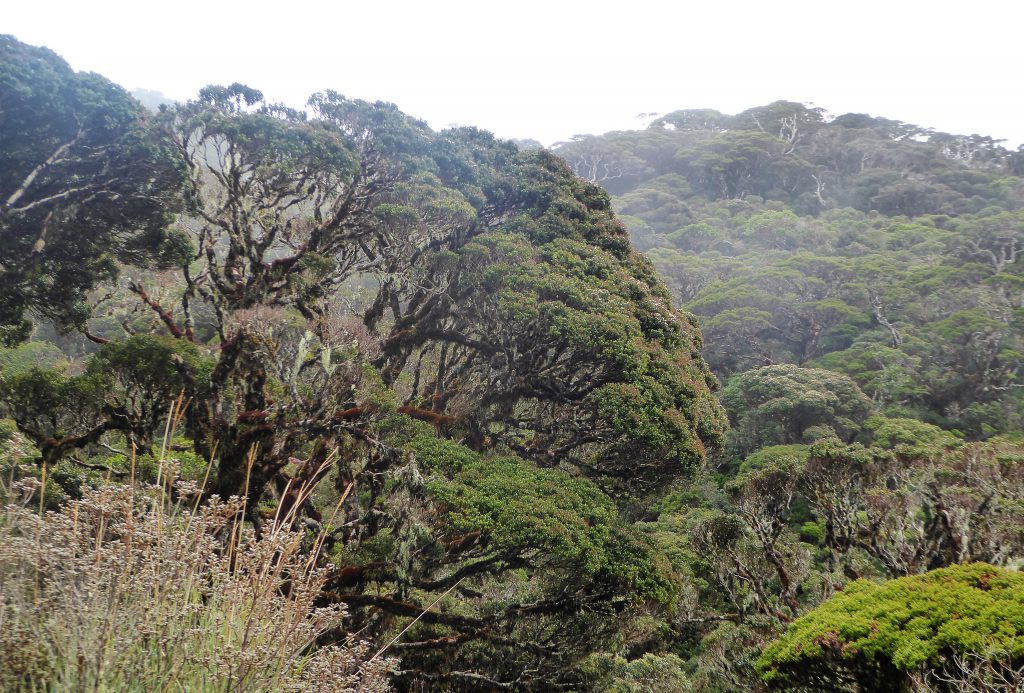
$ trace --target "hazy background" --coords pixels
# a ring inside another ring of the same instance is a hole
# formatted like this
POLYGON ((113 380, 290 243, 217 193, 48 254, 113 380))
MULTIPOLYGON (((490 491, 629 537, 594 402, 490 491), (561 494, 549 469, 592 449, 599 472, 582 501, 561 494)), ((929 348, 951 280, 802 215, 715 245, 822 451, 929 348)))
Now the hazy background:
POLYGON ((50 46, 77 69, 97 71, 130 89, 145 87, 184 101, 208 83, 244 82, 289 105, 302 105, 309 94, 329 87, 355 98, 388 100, 439 129, 453 123, 481 126, 505 137, 533 138, 548 144, 579 134, 642 126, 637 114, 710 107, 730 114, 779 99, 813 103, 835 115, 856 110, 960 134, 978 133, 1008 140, 1012 148, 1024 141, 1024 49, 1021 44, 1024 3, 987 0, 948 4, 912 1, 833 3, 820 1, 701 3, 673 2, 392 2, 272 3, 181 0, 166 4, 101 0, 90 2, 44 0, 6 5, 0 18, 0 30, 28 43, 50 46))

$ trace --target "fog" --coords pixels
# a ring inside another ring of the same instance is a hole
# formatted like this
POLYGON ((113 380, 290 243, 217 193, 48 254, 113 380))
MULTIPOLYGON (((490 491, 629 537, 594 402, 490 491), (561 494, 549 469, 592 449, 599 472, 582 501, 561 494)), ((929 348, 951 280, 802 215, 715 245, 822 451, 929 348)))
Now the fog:
POLYGON ((315 3, 268 5, 182 1, 166 5, 122 1, 70 2, 45 1, 6 7, 0 30, 27 42, 52 48, 78 69, 97 71, 126 87, 154 89, 183 101, 207 83, 244 82, 289 105, 301 105, 310 93, 330 87, 352 97, 393 102, 437 128, 455 123, 481 126, 505 137, 532 138, 550 144, 576 134, 639 127, 638 114, 689 108, 713 108, 730 114, 781 99, 812 103, 836 115, 850 111, 865 112, 960 134, 978 133, 1004 139, 1013 148, 1024 141, 1023 53, 1017 39, 1024 11, 1019 3, 978 2, 945 6, 926 2, 832 4, 802 0, 786 3, 600 3, 527 1, 503 6, 476 2, 315 3))

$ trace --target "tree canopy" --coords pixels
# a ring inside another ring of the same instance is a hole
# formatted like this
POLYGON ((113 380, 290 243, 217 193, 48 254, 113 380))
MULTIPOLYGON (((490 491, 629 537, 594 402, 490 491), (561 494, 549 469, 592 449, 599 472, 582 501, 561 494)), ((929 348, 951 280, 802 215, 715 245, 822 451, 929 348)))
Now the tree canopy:
MULTIPOLYGON (((683 690, 763 691, 766 677, 782 688, 877 690, 893 685, 923 691, 1014 689, 1024 681, 1020 660, 991 658, 989 651, 966 646, 922 667, 903 669, 870 657, 841 661, 851 642, 821 629, 803 640, 781 635, 820 611, 838 630, 870 621, 819 605, 842 604, 850 586, 916 579, 929 571, 979 560, 1002 569, 1018 565, 1022 548, 1019 531, 1021 398, 1020 231, 1024 198, 1020 154, 983 135, 957 135, 862 113, 832 116, 810 105, 780 101, 732 115, 709 109, 678 110, 655 119, 646 129, 579 138, 553 147, 580 175, 605 185, 635 245, 646 253, 681 306, 694 315, 704 337, 706 362, 725 383, 719 397, 731 421, 724 450, 695 479, 670 488, 642 523, 684 577, 680 613, 658 643, 659 663, 684 681, 683 690), (817 638, 836 649, 813 662, 808 654, 817 638), (764 663, 782 651, 794 661, 792 669, 764 663), (685 665, 673 665, 669 655, 684 656, 685 665)), ((904 614, 903 594, 894 588, 877 612, 904 614)), ((957 586, 930 582, 935 599, 957 599, 957 586)))
POLYGON ((141 107, 123 90, 98 74, 76 73, 51 50, 24 45, 10 36, 0 36, 0 288, 0 330, 7 343, 24 338, 30 327, 25 315, 27 310, 69 326, 81 327, 90 314, 84 293, 117 274, 117 261, 143 264, 148 262, 173 263, 182 260, 186 246, 184 238, 167 230, 180 179, 179 170, 165 146, 148 133, 141 107))

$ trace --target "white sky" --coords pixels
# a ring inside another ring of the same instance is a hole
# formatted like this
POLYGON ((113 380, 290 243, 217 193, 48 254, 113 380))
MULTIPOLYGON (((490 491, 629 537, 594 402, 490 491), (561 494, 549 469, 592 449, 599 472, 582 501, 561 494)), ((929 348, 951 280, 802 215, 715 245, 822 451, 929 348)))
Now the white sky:
POLYGON ((286 2, 204 0, 23 0, 6 3, 0 17, 0 30, 30 44, 49 46, 78 69, 96 71, 129 88, 144 87, 184 101, 208 83, 244 82, 289 105, 301 106, 309 94, 329 87, 354 98, 388 100, 439 129, 453 123, 480 126, 504 137, 533 138, 548 144, 578 134, 639 127, 638 113, 709 107, 729 114, 780 99, 814 103, 834 114, 865 112, 960 134, 978 133, 1008 140, 1012 148, 1024 142, 1024 4, 1019 0, 907 0, 832 2, 826 0, 634 1, 521 0, 517 2, 353 0, 286 2))

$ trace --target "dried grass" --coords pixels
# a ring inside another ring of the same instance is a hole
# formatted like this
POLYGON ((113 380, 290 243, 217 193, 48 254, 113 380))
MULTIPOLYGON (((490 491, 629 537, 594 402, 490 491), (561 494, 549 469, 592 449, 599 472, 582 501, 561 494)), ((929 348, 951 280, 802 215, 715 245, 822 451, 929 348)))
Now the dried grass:
POLYGON ((43 513, 30 499, 42 495, 38 480, 28 479, 1 489, 11 501, 0 514, 0 690, 23 691, 386 691, 391 660, 370 659, 365 642, 316 648, 319 635, 340 627, 344 613, 340 607, 318 608, 315 603, 326 576, 314 558, 321 542, 289 529, 286 521, 257 540, 241 520, 244 508, 241 500, 197 502, 199 488, 186 482, 169 483, 166 476, 161 486, 144 489, 107 483, 56 511, 43 513), (173 485, 175 502, 167 490, 173 485))

